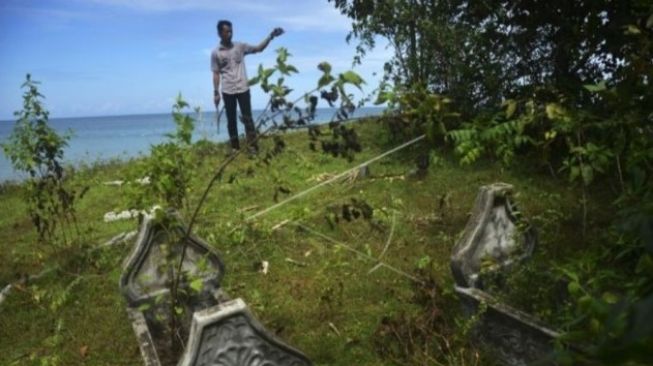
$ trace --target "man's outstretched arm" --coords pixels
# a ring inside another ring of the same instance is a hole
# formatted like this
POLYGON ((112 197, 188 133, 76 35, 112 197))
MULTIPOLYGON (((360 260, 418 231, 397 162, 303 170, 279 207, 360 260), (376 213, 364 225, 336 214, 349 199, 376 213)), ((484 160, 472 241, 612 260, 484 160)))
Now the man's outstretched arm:
POLYGON ((252 51, 256 53, 263 51, 269 44, 272 39, 284 33, 284 30, 281 28, 275 28, 261 43, 253 48, 252 51))

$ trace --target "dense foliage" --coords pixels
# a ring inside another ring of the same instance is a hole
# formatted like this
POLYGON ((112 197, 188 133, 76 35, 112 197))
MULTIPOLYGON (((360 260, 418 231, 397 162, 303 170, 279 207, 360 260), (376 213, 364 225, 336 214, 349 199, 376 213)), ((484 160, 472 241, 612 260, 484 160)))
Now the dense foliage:
POLYGON ((367 0, 331 0, 337 8, 353 20, 352 37, 358 37, 360 57, 381 38, 388 40, 395 49, 395 57, 386 64, 387 78, 405 85, 421 84, 434 92, 448 94, 470 115, 486 107, 493 108, 504 99, 532 95, 539 92, 553 96, 559 92, 575 97, 575 102, 583 102, 592 97, 579 88, 585 84, 595 84, 603 80, 637 83, 645 73, 644 69, 650 65, 651 48, 646 39, 650 34, 650 4, 646 1, 519 1, 477 2, 461 0, 399 0, 389 1, 367 0))
POLYGON ((71 134, 60 135, 48 124, 49 114, 42 101, 43 96, 38 91, 38 82, 31 79, 31 74, 27 74, 25 83, 21 86, 25 89, 23 96, 23 109, 14 113, 17 119, 12 132, 7 141, 2 144, 2 148, 16 170, 27 174, 25 185, 25 198, 28 213, 37 231, 40 242, 55 246, 71 242, 75 233, 79 234, 76 224, 75 209, 75 200, 82 197, 88 188, 83 188, 80 192, 66 183, 63 154, 71 134))
POLYGON ((574 357, 614 362, 645 361, 644 346, 651 343, 653 330, 641 324, 651 323, 650 308, 653 298, 653 176, 653 87, 653 4, 643 0, 619 1, 517 1, 475 2, 463 0, 332 0, 336 8, 353 20, 351 36, 359 39, 359 58, 380 40, 387 39, 395 50, 395 56, 387 62, 378 102, 388 102, 395 112, 388 123, 393 130, 402 125, 417 133, 436 135, 435 143, 452 145, 462 164, 470 164, 482 158, 498 159, 505 165, 527 162, 554 176, 564 174, 571 188, 579 192, 579 222, 583 255, 556 260, 554 277, 568 284, 567 294, 570 304, 562 314, 569 339, 587 344, 588 353, 574 357), (587 238, 587 207, 589 196, 614 201, 615 211, 606 214, 613 225, 599 237, 587 238))

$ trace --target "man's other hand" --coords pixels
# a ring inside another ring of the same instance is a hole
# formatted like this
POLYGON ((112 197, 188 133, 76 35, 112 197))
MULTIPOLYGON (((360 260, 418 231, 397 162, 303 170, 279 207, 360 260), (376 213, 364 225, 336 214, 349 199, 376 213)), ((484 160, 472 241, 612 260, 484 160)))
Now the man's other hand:
POLYGON ((215 96, 214 94, 214 104, 216 107, 216 109, 219 105, 221 99, 220 94, 216 94, 215 96))

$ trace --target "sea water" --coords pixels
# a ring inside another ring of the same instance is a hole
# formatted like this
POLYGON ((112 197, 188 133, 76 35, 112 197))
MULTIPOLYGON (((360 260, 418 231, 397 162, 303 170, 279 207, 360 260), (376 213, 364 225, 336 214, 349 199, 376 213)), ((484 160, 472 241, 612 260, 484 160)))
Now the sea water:
MULTIPOLYGON (((175 126, 171 113, 157 114, 64 118, 53 118, 49 120, 49 125, 61 134, 71 131, 73 135, 64 151, 64 163, 76 165, 82 162, 90 163, 112 159, 119 159, 123 160, 141 155, 148 154, 151 145, 161 143, 166 139, 165 134, 174 132, 175 126)), ((199 116, 192 114, 197 120, 193 136, 194 140, 204 139, 217 142, 228 140, 226 117, 222 114, 219 133, 216 124, 216 112, 203 113, 199 116)), ((8 180, 20 180, 25 177, 24 173, 14 171, 9 160, 4 154, 0 152, 0 182, 8 180)), ((335 109, 317 108, 316 117, 313 123, 324 123, 330 121, 334 117, 335 109)), ((0 142, 6 142, 14 126, 15 121, 0 121, 0 142)), ((381 108, 364 107, 355 111, 352 117, 360 117, 377 115, 383 112, 381 108)), ((262 111, 256 109, 253 113, 256 120, 262 111)), ((238 127, 241 135, 244 131, 244 126, 239 122, 238 127)))

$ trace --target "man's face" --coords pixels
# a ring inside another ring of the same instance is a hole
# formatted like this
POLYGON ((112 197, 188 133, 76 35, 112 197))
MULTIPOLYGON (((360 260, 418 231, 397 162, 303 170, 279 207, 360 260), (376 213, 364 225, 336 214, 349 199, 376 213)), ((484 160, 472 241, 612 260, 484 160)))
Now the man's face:
POLYGON ((221 39, 224 43, 230 43, 232 38, 233 33, 232 31, 232 27, 228 25, 223 25, 220 30, 219 35, 221 39))

